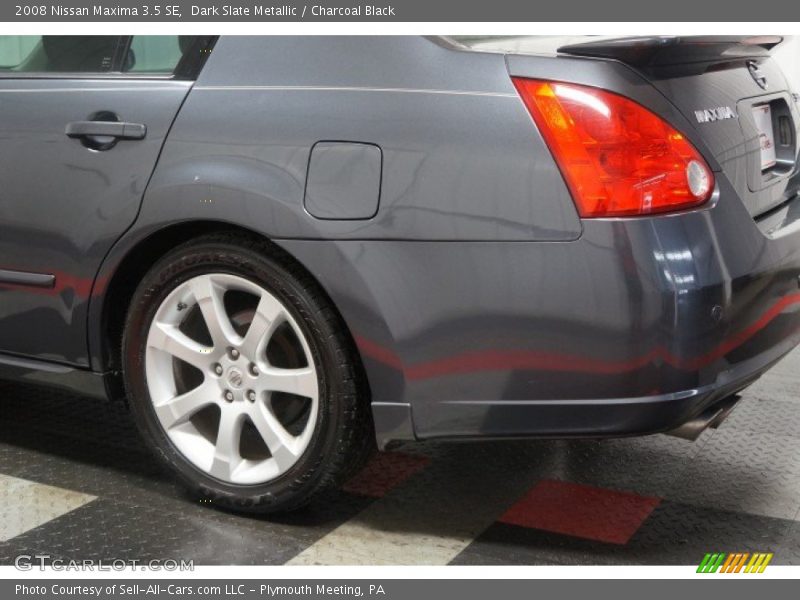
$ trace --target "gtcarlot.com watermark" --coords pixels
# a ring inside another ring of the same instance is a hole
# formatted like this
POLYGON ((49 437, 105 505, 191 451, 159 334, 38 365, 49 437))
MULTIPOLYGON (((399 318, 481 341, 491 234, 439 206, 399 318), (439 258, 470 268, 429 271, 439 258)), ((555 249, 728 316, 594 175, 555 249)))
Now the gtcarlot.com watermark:
POLYGON ((186 571, 194 571, 194 560, 172 559, 164 559, 140 560, 134 559, 88 560, 71 560, 54 558, 47 554, 23 554, 15 557, 14 564, 15 568, 21 571, 42 570, 65 571, 123 571, 128 570, 181 572, 186 571))

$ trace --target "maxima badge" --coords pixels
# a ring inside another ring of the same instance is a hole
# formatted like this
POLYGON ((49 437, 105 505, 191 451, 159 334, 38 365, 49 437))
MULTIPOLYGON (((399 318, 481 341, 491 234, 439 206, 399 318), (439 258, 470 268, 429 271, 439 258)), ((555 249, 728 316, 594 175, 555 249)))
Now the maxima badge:
POLYGON ((734 118, 736 117, 736 114, 730 106, 723 106, 715 108, 698 110, 694 111, 698 123, 712 122, 734 118))

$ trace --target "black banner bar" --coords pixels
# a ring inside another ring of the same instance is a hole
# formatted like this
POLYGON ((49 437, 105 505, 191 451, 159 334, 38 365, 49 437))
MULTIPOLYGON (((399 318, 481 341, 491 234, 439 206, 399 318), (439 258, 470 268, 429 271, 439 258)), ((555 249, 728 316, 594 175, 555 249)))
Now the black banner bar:
POLYGON ((488 598, 529 598, 554 597, 577 598, 602 598, 606 596, 618 598, 646 598, 650 600, 671 600, 682 597, 700 597, 711 594, 731 600, 759 596, 764 597, 787 598, 796 596, 796 584, 790 580, 766 579, 748 575, 732 578, 710 575, 686 580, 508 580, 475 580, 375 579, 349 580, 300 578, 289 580, 187 580, 179 581, 163 579, 150 580, 64 579, 59 581, 44 579, 20 581, 7 580, 0 582, 0 598, 20 600, 84 600, 93 598, 103 600, 180 598, 198 600, 229 598, 237 600, 353 600, 358 599, 381 600, 455 599, 462 600, 484 600, 488 598))
POLYGON ((800 3, 783 0, 723 0, 698 2, 694 0, 672 0, 661 2, 645 2, 638 0, 563 0, 556 1, 486 0, 332 0, 275 2, 252 0, 169 0, 165 1, 135 0, 62 0, 53 2, 22 0, 0 3, 0 21, 22 22, 95 21, 186 22, 237 22, 246 21, 269 22, 322 22, 361 21, 384 22, 527 22, 571 21, 590 22, 783 22, 800 21, 800 3))

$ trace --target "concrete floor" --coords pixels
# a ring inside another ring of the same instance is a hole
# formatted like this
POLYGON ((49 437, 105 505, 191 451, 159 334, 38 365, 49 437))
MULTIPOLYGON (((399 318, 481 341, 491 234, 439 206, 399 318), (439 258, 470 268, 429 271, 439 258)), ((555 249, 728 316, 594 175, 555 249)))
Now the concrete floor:
POLYGON ((0 429, 0 564, 10 564, 18 554, 45 554, 62 559, 192 559, 201 564, 698 564, 706 552, 774 552, 773 564, 800 564, 800 349, 744 393, 744 399, 720 429, 706 433, 694 443, 664 436, 604 441, 533 441, 411 444, 379 456, 340 491, 319 499, 303 511, 274 518, 243 516, 214 510, 186 496, 146 451, 123 407, 9 384, 0 385, 4 413, 0 429))

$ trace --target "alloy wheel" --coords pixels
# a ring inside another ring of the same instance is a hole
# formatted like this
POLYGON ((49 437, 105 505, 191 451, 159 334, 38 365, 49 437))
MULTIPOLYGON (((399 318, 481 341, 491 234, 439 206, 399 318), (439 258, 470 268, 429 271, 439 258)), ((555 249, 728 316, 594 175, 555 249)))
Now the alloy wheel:
POLYGON ((251 485, 272 481, 288 471, 306 451, 314 432, 319 408, 319 380, 307 338, 293 316, 276 296, 262 286, 240 276, 224 273, 210 273, 193 277, 179 284, 159 305, 148 331, 145 353, 146 381, 158 421, 177 450, 197 468, 217 479, 230 484, 251 485))

